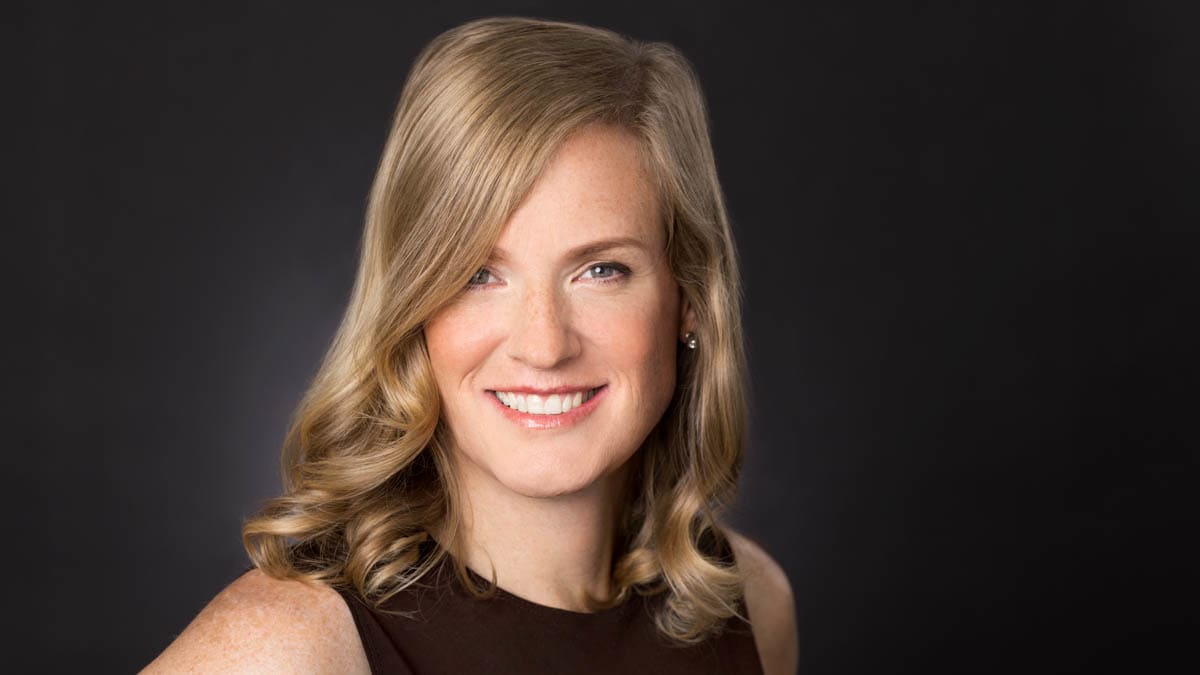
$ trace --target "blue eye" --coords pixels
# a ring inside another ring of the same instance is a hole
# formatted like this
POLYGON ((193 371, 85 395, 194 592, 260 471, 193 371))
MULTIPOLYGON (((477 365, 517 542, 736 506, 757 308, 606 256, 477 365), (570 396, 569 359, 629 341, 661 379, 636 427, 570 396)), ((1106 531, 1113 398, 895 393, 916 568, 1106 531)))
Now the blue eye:
POLYGON ((482 286, 487 284, 488 278, 492 276, 491 272, 486 268, 480 268, 469 280, 467 286, 469 287, 482 286))
POLYGON ((629 274, 629 269, 623 265, 615 263, 599 263, 590 266, 585 273, 585 277, 590 274, 592 278, 601 281, 614 281, 629 274))

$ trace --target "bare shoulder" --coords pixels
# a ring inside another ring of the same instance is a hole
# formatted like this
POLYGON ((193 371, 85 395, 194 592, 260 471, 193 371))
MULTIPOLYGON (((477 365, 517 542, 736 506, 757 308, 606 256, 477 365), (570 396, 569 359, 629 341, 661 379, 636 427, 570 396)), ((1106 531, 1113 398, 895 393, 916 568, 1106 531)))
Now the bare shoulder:
POLYGON ((332 588, 273 578, 255 569, 238 578, 213 599, 162 654, 146 667, 143 673, 277 673, 316 672, 369 673, 369 667, 349 609, 339 594, 332 588))
POLYGON ((744 578, 746 607, 752 627, 755 640, 766 675, 793 675, 798 668, 798 631, 793 592, 785 571, 759 544, 729 528, 723 528, 744 578))

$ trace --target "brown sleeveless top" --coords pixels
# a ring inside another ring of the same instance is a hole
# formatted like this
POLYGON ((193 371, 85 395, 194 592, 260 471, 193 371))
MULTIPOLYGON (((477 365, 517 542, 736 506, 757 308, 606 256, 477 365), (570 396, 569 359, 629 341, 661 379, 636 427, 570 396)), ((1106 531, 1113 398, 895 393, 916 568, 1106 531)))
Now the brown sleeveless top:
MULTIPOLYGON (((679 646, 658 634, 651 617, 666 593, 646 597, 632 593, 621 605, 594 613, 582 613, 540 605, 499 589, 491 598, 479 599, 469 595, 455 574, 453 559, 447 554, 425 578, 384 602, 383 609, 411 613, 407 617, 378 612, 351 590, 339 589, 350 609, 373 673, 416 675, 456 673, 650 673, 654 675, 719 673, 760 675, 763 671, 749 625, 736 617, 729 618, 720 634, 696 645, 679 646)), ((489 582, 468 568, 468 572, 481 588, 489 582)), ((436 544, 431 539, 422 545, 422 555, 427 555, 436 544)), ((728 561, 733 556, 726 543, 721 556, 728 561)), ((745 604, 741 600, 738 612, 746 617, 745 604)))

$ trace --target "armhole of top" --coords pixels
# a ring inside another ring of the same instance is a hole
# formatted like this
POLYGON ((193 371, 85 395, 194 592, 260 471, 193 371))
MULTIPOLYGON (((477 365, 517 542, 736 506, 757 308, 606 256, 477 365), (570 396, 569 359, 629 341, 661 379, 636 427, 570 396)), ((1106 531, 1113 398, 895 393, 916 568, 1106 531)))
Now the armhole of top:
MULTIPOLYGON (((333 587, 347 607, 350 613, 362 647, 366 655, 369 667, 372 673, 383 672, 379 665, 380 661, 374 647, 374 642, 371 638, 371 627, 373 620, 370 614, 370 608, 358 596, 353 589, 347 589, 340 587, 333 587)), ((236 574, 231 583, 257 568, 257 565, 250 564, 236 574)))
POLYGON ((368 665, 372 673, 382 672, 379 656, 376 651, 372 627, 378 628, 370 613, 370 609, 353 589, 339 587, 335 589, 350 611, 359 639, 368 661, 368 665))
MULTIPOLYGON (((720 639, 729 640, 729 644, 719 650, 720 654, 722 672, 751 672, 761 675, 765 672, 762 658, 749 616, 744 585, 735 605, 735 610, 739 614, 725 618, 720 633, 720 639), (752 666, 743 659, 754 660, 752 666)), ((731 540, 728 535, 726 526, 718 525, 715 533, 711 532, 706 534, 699 543, 702 553, 715 557, 723 564, 740 564, 731 540)))
MULTIPOLYGON (((738 597, 737 607, 738 613, 743 616, 745 620, 738 620, 747 631, 751 630, 750 615, 750 608, 746 606, 745 577, 745 568, 742 561, 738 560, 737 552, 733 550, 733 542, 725 531, 725 527, 721 527, 721 543, 716 548, 716 554, 720 557, 722 562, 732 563, 737 566, 743 580, 742 591, 738 597)), ((730 619, 737 620, 736 615, 730 619)))

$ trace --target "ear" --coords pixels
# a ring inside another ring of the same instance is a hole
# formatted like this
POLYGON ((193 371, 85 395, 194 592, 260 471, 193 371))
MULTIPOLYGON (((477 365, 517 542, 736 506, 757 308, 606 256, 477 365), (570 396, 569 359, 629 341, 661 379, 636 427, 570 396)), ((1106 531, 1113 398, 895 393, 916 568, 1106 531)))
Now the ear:
POLYGON ((682 341, 687 333, 696 331, 697 323, 695 312, 692 306, 682 288, 680 286, 680 328, 678 338, 682 341))

